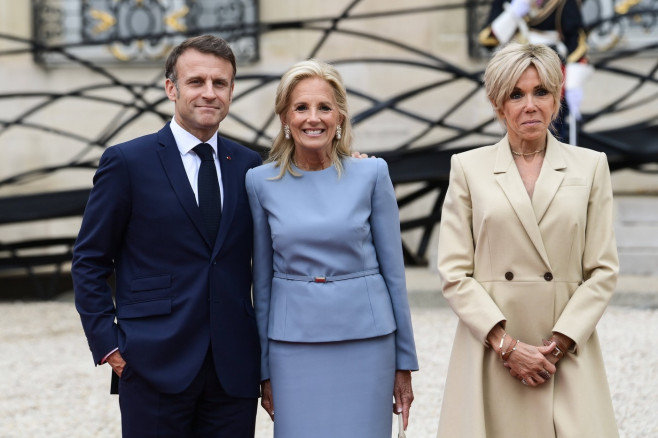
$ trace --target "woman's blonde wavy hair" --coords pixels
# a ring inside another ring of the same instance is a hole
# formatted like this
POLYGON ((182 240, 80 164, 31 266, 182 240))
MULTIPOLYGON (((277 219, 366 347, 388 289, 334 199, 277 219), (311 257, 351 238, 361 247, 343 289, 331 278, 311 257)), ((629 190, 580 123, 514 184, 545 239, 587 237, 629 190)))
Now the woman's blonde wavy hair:
MULTIPOLYGON (((343 167, 341 161, 343 157, 350 156, 352 139, 353 134, 347 107, 347 94, 340 75, 332 65, 316 59, 309 59, 295 64, 283 75, 277 88, 275 102, 275 113, 280 117, 289 108, 291 95, 296 86, 304 79, 313 78, 322 78, 332 87, 339 114, 343 118, 340 124, 342 131, 341 139, 333 138, 330 154, 331 160, 340 177, 343 167)), ((294 176, 302 176, 292 168, 295 145, 293 139, 286 139, 282 127, 274 140, 267 162, 274 162, 276 167, 280 167, 280 174, 273 179, 281 179, 287 171, 294 176)))
POLYGON ((553 122, 560 111, 560 101, 563 82, 562 63, 554 50, 545 45, 510 43, 495 54, 489 62, 484 72, 484 83, 487 96, 490 101, 497 116, 505 103, 508 99, 522 74, 532 65, 536 68, 542 85, 552 96, 554 100, 554 110, 552 116, 553 122))

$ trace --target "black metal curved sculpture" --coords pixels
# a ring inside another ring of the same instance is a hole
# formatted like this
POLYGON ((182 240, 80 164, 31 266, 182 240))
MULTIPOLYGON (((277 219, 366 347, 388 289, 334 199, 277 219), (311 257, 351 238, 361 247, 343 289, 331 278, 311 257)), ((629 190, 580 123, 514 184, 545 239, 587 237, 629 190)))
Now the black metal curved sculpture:
MULTIPOLYGON (((93 62, 80 54, 79 48, 89 46, 110 46, 127 58, 157 54, 177 38, 200 33, 215 33, 237 41, 250 36, 252 42, 276 32, 289 31, 317 34, 318 41, 307 57, 319 56, 344 69, 368 63, 371 68, 389 71, 404 69, 422 72, 418 80, 396 93, 347 82, 348 94, 360 104, 352 116, 356 132, 377 123, 377 118, 384 114, 413 122, 412 127, 380 147, 367 152, 387 159, 394 184, 404 189, 398 200, 403 217, 401 224, 406 261, 412 264, 426 264, 428 247, 433 230, 438 223, 449 172, 449 156, 455 152, 493 143, 501 136, 501 130, 491 112, 483 116, 463 117, 468 108, 487 106, 481 87, 481 71, 469 71, 421 48, 411 46, 391 35, 383 36, 358 30, 346 25, 353 20, 374 20, 419 14, 437 14, 450 10, 465 9, 470 33, 474 34, 481 25, 488 2, 471 2, 366 13, 353 12, 362 0, 353 0, 337 15, 310 19, 272 22, 247 22, 242 19, 246 9, 239 0, 218 2, 223 11, 213 10, 213 14, 231 18, 209 26, 200 24, 205 15, 200 2, 189 1, 196 9, 167 13, 159 1, 118 2, 136 8, 153 7, 164 24, 157 27, 149 17, 150 29, 132 29, 133 34, 117 32, 87 40, 58 45, 45 45, 40 37, 28 40, 0 33, 0 39, 11 42, 16 48, 0 51, 0 59, 30 53, 39 61, 52 56, 86 69, 97 79, 95 83, 64 92, 56 90, 20 90, 0 95, 0 104, 16 99, 35 102, 11 117, 0 121, 0 154, 4 154, 2 137, 17 128, 65 138, 71 141, 71 152, 55 165, 21 170, 0 179, 0 188, 78 169, 95 169, 100 150, 114 143, 121 132, 146 116, 169 120, 171 113, 160 108, 166 98, 161 86, 161 68, 153 68, 152 78, 141 81, 124 81, 100 62, 93 62), (107 125, 92 135, 74 126, 53 127, 33 121, 36 114, 68 98, 108 105, 107 125), (325 50, 329 41, 337 36, 388 46, 392 52, 404 54, 396 57, 336 58, 325 50), (418 107, 409 104, 429 95, 437 97, 437 105, 418 107), (417 212, 421 204, 424 213, 410 219, 404 212, 412 207, 417 212), (111 97, 99 91, 119 91, 128 98, 111 97), (413 231, 417 242, 412 244, 404 235, 413 231), (439 96, 455 95, 459 96, 448 103, 439 96), (180 27, 186 14, 190 25, 180 27)), ((595 41, 591 57, 598 76, 609 75, 625 89, 618 90, 594 110, 584 111, 583 122, 579 127, 579 143, 583 146, 606 152, 612 169, 631 168, 641 171, 656 171, 648 165, 658 163, 658 23, 658 5, 655 0, 626 0, 626 10, 610 14, 608 0, 586 0, 585 7, 591 8, 589 30, 595 41), (653 36, 648 43, 622 49, 616 46, 626 33, 639 28, 653 36), (624 122, 624 113, 636 111, 631 123, 624 122), (645 65, 645 71, 637 71, 637 65, 645 65)), ((82 215, 88 193, 86 189, 0 198, 0 224, 82 215)), ((224 130, 221 134, 264 153, 279 127, 273 113, 264 120, 253 120, 248 113, 235 110, 241 101, 256 93, 267 92, 279 79, 279 74, 238 74, 233 106, 229 116, 240 128, 240 134, 224 130)), ((41 264, 61 263, 70 257, 72 238, 53 242, 66 248, 58 257, 49 252, 39 255, 21 256, 22 249, 47 246, 54 241, 43 239, 26 242, 0 242, 0 268, 29 268, 41 264)), ((87 25, 112 28, 113 10, 95 14, 88 7, 87 25)), ((49 21, 40 23, 42 32, 58 32, 51 26, 57 11, 49 11, 49 21)), ((257 58, 254 46, 240 45, 246 57, 257 58)), ((470 44, 471 55, 482 56, 484 52, 470 44)), ((123 19, 131 10, 122 10, 123 19)))

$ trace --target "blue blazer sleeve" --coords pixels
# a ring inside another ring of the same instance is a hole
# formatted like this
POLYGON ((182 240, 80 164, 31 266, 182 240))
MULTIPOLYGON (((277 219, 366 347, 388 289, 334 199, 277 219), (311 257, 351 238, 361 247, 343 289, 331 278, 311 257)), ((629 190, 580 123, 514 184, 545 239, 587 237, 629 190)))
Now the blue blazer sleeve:
POLYGON ((81 319, 95 363, 99 364, 105 355, 118 346, 118 335, 115 320, 116 313, 111 290, 107 281, 114 270, 114 263, 131 210, 129 173, 119 147, 111 147, 104 152, 100 160, 98 169, 94 177, 94 185, 87 204, 81 227, 74 249, 72 273, 76 291, 75 296, 75 304, 81 319))
POLYGON ((401 242, 399 212, 393 187, 386 162, 382 159, 377 159, 377 179, 372 198, 372 212, 370 221, 375 249, 380 267, 380 271, 386 283, 390 295, 397 328, 396 332, 396 369, 401 370, 418 370, 418 363, 417 359, 406 286, 404 263, 401 242))
POLYGON ((254 307, 260 340, 261 352, 261 381, 269 380, 269 353, 268 332, 270 305, 271 287, 273 275, 273 247, 271 232, 266 213, 261 204, 255 189, 253 171, 249 170, 246 175, 246 187, 252 214, 254 235, 253 268, 253 291, 254 307))

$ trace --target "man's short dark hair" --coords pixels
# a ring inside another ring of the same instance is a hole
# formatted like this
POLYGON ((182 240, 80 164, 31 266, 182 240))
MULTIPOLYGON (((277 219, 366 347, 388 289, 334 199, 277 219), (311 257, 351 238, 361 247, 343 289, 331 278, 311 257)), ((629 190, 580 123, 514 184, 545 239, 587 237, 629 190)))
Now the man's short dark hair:
POLYGON ((203 35, 189 38, 182 42, 171 51, 165 62, 165 78, 169 79, 175 84, 177 80, 176 64, 179 57, 188 49, 193 49, 206 54, 211 54, 225 60, 229 61, 233 68, 233 80, 237 72, 235 56, 229 44, 222 38, 211 35, 203 35))

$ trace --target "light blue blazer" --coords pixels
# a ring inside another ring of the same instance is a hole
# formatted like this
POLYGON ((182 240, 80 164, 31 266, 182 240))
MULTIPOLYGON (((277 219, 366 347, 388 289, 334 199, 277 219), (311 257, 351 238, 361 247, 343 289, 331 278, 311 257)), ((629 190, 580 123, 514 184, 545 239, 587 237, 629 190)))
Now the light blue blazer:
POLYGON ((334 166, 320 171, 307 172, 294 168, 303 176, 295 177, 287 173, 280 179, 271 179, 279 174, 279 169, 271 163, 249 170, 246 176, 246 184, 254 225, 254 249, 253 264, 254 304, 261 345, 261 380, 269 379, 268 341, 273 340, 295 342, 327 342, 371 338, 396 332, 396 369, 418 370, 405 278, 397 203, 386 163, 383 159, 361 159, 345 158, 343 162, 344 169, 340 178, 334 166))

